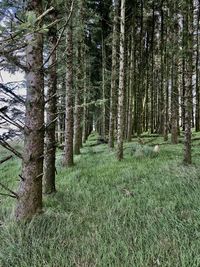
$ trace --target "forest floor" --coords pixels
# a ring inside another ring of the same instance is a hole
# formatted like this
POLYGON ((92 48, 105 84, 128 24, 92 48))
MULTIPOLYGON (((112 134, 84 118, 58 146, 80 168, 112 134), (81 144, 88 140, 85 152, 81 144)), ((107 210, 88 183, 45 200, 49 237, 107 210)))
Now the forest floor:
MULTIPOLYGON (((0 196, 0 267, 63 267, 78 266, 82 267, 97 266, 101 267, 108 266, 125 267, 166 266, 195 267, 200 266, 200 146, 200 140, 193 141, 193 165, 189 167, 182 166, 183 150, 183 144, 173 145, 163 142, 161 138, 143 138, 149 145, 142 148, 136 144, 137 140, 125 144, 125 157, 123 161, 117 162, 114 151, 109 151, 106 145, 91 146, 95 143, 96 136, 92 135, 82 150, 81 155, 75 157, 75 167, 68 169, 64 169, 61 164, 62 150, 57 153, 57 193, 51 196, 44 196, 44 213, 26 224, 15 223, 12 217, 15 203, 14 199, 7 197, 0 196), (152 144, 162 143, 160 147, 160 153, 156 156, 151 153, 152 144)), ((15 190, 19 181, 20 165, 19 160, 14 159, 1 165, 0 176, 0 181, 15 190)), ((8 153, 1 149, 0 154, 0 160, 8 153)))

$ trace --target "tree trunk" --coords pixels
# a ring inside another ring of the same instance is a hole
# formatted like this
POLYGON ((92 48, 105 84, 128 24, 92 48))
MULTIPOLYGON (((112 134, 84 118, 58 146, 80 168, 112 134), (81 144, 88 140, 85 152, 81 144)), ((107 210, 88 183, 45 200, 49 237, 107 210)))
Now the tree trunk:
POLYGON ((124 47, 125 43, 125 0, 121 0, 121 15, 120 20, 121 18, 120 27, 120 63, 119 80, 119 84, 118 103, 118 126, 117 145, 117 159, 122 161, 123 157, 123 142, 124 124, 123 126, 124 120, 124 81, 125 71, 124 69, 125 51, 124 47))
POLYGON ((75 156, 80 154, 80 149, 82 146, 82 124, 81 124, 83 116, 83 106, 82 108, 83 101, 84 83, 83 84, 84 78, 84 27, 84 1, 82 0, 79 4, 79 26, 78 30, 77 59, 77 69, 76 67, 77 73, 77 82, 75 100, 75 104, 74 125, 74 152, 75 156))
POLYGON ((105 138, 106 136, 106 102, 105 104, 106 96, 106 91, 105 93, 106 85, 105 86, 106 78, 106 53, 104 40, 103 31, 102 29, 102 101, 103 99, 102 108, 102 137, 105 138))
POLYGON ((185 12, 185 24, 187 35, 185 46, 186 55, 187 57, 186 68, 185 80, 186 78, 185 85, 185 91, 186 89, 185 96, 185 128, 184 147, 184 158, 183 160, 184 164, 190 164, 192 163, 191 150, 191 130, 192 108, 193 104, 192 95, 192 91, 193 87, 192 83, 193 71, 193 22, 193 1, 191 0, 187 2, 187 8, 185 12))
MULTIPOLYGON (((17 220, 29 219, 42 210, 42 186, 44 143, 44 78, 42 69, 43 61, 43 34, 37 31, 27 34, 26 40, 28 44, 26 50, 26 57, 27 67, 26 78, 27 90, 26 101, 25 128, 24 132, 25 138, 22 165, 22 176, 18 193, 19 197, 17 200, 17 204, 15 214, 17 220)), ((27 3, 29 11, 33 12, 37 18, 42 14, 42 8, 41 1, 37 0, 32 0, 27 3)))
POLYGON ((131 37, 130 54, 130 62, 129 79, 129 100, 128 115, 127 140, 130 141, 131 141, 132 137, 133 127, 133 110, 134 92, 134 61, 135 63, 134 52, 135 47, 134 42, 135 29, 134 31, 135 23, 133 22, 131 37))
MULTIPOLYGON (((56 191, 55 182, 55 175, 56 169, 55 165, 56 155, 55 156, 56 150, 56 142, 55 133, 56 123, 57 113, 56 115, 57 108, 56 106, 57 98, 56 94, 57 90, 57 74, 56 67, 57 69, 56 61, 57 63, 56 53, 56 49, 55 49, 57 41, 57 30, 55 25, 49 31, 50 54, 52 50, 53 52, 49 61, 50 71, 48 79, 47 103, 46 112, 46 118, 47 116, 46 123, 47 127, 46 132, 45 153, 44 162, 44 178, 43 182, 44 186, 43 192, 48 194, 52 193, 56 191)), ((55 13, 51 13, 51 21, 55 21, 56 17, 55 13)))
MULTIPOLYGON (((165 114, 164 131, 164 141, 166 141, 168 140, 169 124, 169 77, 170 69, 169 62, 169 58, 167 46, 165 48, 165 60, 164 60, 166 68, 165 83, 165 114)), ((166 33, 168 32, 167 30, 166 33)))
POLYGON ((65 149, 63 163, 64 166, 69 167, 73 166, 74 162, 73 157, 73 122, 74 124, 73 117, 73 40, 72 23, 72 19, 71 17, 67 26, 66 37, 66 52, 67 56, 66 69, 66 104, 65 102, 66 107, 65 128, 65 149))
MULTIPOLYGON (((83 143, 85 143, 87 139, 88 135, 88 123, 89 125, 88 119, 89 121, 88 114, 88 109, 87 105, 88 97, 87 95, 89 91, 88 89, 87 82, 87 63, 86 52, 85 50, 84 53, 84 60, 85 58, 84 67, 84 88, 83 105, 83 132, 82 139, 83 143)), ((86 46, 85 49, 86 50, 86 46)))
POLYGON ((200 11, 200 0, 198 2, 197 25, 197 29, 196 40, 196 66, 195 64, 196 72, 196 109, 195 118, 196 116, 195 123, 195 128, 197 132, 200 131, 200 94, 199 81, 199 77, 200 73, 199 70, 199 33, 200 11))
POLYGON ((117 69, 117 45, 118 35, 117 31, 118 13, 118 0, 116 0, 113 2, 114 6, 114 19, 113 26, 112 53, 112 65, 111 84, 110 103, 110 109, 109 128, 109 146, 110 148, 114 148, 114 130, 115 126, 116 108, 116 89, 117 69))
POLYGON ((164 72, 165 68, 164 67, 164 15, 163 6, 163 2, 162 0, 161 15, 161 49, 160 47, 161 53, 161 71, 160 69, 161 74, 161 78, 160 93, 160 103, 159 118, 159 122, 160 126, 159 129, 159 133, 164 136, 164 118, 165 120, 164 113, 164 74, 165 76, 164 72))
POLYGON ((151 61, 151 112, 150 123, 151 133, 154 133, 154 112, 155 114, 154 107, 154 90, 155 92, 154 83, 154 52, 154 43, 155 27, 155 14, 154 5, 153 7, 152 24, 152 28, 151 45, 151 53, 152 51, 151 59, 152 63, 151 61))
POLYGON ((175 11, 171 13, 175 16, 173 24, 174 24, 174 29, 172 35, 173 44, 172 59, 172 74, 171 99, 171 141, 174 145, 178 143, 178 131, 179 111, 179 106, 178 99, 179 97, 178 82, 179 54, 179 47, 178 43, 179 31, 179 27, 177 14, 173 13, 177 11, 175 11))
POLYGON ((139 69, 138 78, 137 99, 137 116, 136 125, 137 135, 140 136, 143 130, 142 128, 143 124, 143 105, 144 89, 143 85, 144 77, 144 67, 143 60, 144 62, 143 53, 143 46, 144 22, 144 5, 143 0, 140 0, 140 6, 141 4, 140 11, 140 38, 139 43, 140 43, 139 48, 138 55, 139 53, 138 71, 139 69))

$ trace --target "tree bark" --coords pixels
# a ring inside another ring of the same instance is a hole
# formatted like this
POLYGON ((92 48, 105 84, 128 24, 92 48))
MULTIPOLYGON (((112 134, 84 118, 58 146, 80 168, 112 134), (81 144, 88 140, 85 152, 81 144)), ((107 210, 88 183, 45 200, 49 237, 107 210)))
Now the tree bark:
MULTIPOLYGON (((44 79, 42 67, 43 63, 43 34, 37 31, 27 34, 26 40, 28 44, 26 50, 26 61, 27 65, 26 80, 27 88, 26 103, 25 126, 24 135, 25 135, 23 156, 22 165, 22 177, 19 188, 17 203, 15 214, 17 220, 29 219, 42 210, 42 187, 43 165, 44 141, 44 79)), ((27 2, 27 11, 32 11, 38 18, 42 13, 42 8, 41 1, 37 0, 33 0, 27 2)))
MULTIPOLYGON (((66 107, 65 128, 65 149, 63 163, 64 166, 69 167, 73 166, 74 162, 73 155, 73 126, 74 122, 73 117, 73 41, 72 22, 72 18, 70 18, 70 19, 67 26, 66 33, 66 52, 67 56, 66 67, 66 98, 65 103, 66 107)), ((69 4, 70 6, 71 2, 71 0, 69 4)))
MULTIPOLYGON (((43 192, 49 194, 50 194, 56 191, 55 180, 56 166, 55 168, 56 154, 56 140, 55 135, 56 123, 57 113, 56 115, 57 107, 56 108, 57 100, 57 67, 56 63, 57 63, 56 49, 55 49, 57 41, 57 30, 55 25, 49 30, 49 34, 50 54, 52 50, 53 52, 49 61, 50 71, 48 79, 47 103, 46 112, 46 123, 47 127, 46 131, 45 148, 44 167, 43 192)), ((52 22, 56 20, 56 13, 52 12, 50 17, 52 22)))
POLYGON ((124 47, 125 43, 125 0, 121 0, 121 4, 120 31, 120 63, 119 80, 119 84, 118 103, 118 126, 117 145, 117 158, 119 161, 123 159, 123 145, 124 121, 124 85, 125 71, 124 69, 125 51, 124 47))
POLYGON ((114 8, 114 19, 113 23, 112 50, 112 65, 111 84, 110 103, 110 108, 109 127, 109 146, 110 148, 114 148, 114 130, 115 126, 116 108, 116 89, 117 69, 117 43, 118 35, 117 31, 118 15, 118 0, 116 0, 113 2, 114 8))
POLYGON ((80 154, 80 149, 82 146, 82 124, 81 124, 83 116, 83 106, 82 108, 83 101, 84 85, 83 81, 84 81, 84 51, 84 14, 83 16, 84 10, 84 5, 83 1, 80 1, 80 5, 79 10, 80 11, 79 18, 78 40, 77 55, 77 69, 76 67, 77 73, 77 82, 75 100, 75 104, 74 125, 74 152, 75 156, 80 154))
POLYGON ((135 29, 134 31, 135 24, 133 20, 133 22, 131 36, 130 54, 130 62, 129 79, 129 104, 128 111, 127 136, 127 140, 130 142, 132 138, 133 128, 133 110, 134 92, 134 66, 135 58, 134 59, 135 50, 134 52, 135 47, 134 43, 135 29))
POLYGON ((197 29, 196 40, 196 62, 195 66, 196 72, 196 106, 195 119, 196 117, 195 124, 195 128, 197 132, 200 131, 200 96, 199 79, 199 74, 200 76, 199 67, 199 33, 200 11, 200 0, 198 2, 197 25, 197 29))
POLYGON ((185 165, 193 163, 192 162, 191 149, 191 129, 192 111, 193 103, 192 94, 193 84, 192 86, 193 69, 192 64, 193 66, 193 1, 189 0, 187 4, 187 8, 185 12, 185 24, 187 35, 185 46, 185 50, 186 54, 188 61, 187 59, 185 70, 186 70, 185 77, 186 81, 185 82, 185 127, 184 146, 184 157, 183 161, 185 165))
POLYGON ((179 31, 179 27, 177 14, 175 14, 176 10, 176 7, 172 12, 172 13, 175 17, 173 23, 174 27, 172 35, 173 48, 172 53, 172 71, 171 76, 172 74, 171 80, 172 78, 171 95, 171 141, 174 145, 178 143, 178 131, 179 111, 179 105, 178 100, 179 96, 178 83, 178 78, 179 58, 179 47, 178 43, 179 31))
POLYGON ((155 8, 153 4, 152 24, 152 28, 151 41, 151 53, 152 51, 151 60, 151 110, 150 123, 151 133, 154 133, 154 128, 155 130, 154 123, 154 112, 155 114, 154 105, 154 90, 155 92, 154 83, 154 51, 154 46, 155 24, 155 8))
POLYGON ((82 113, 83 109, 81 105, 82 105, 82 96, 83 90, 82 81, 83 79, 82 64, 81 60, 83 55, 82 54, 81 48, 82 44, 79 43, 78 52, 78 63, 79 61, 77 68, 78 66, 77 75, 77 84, 75 100, 75 108, 74 127, 74 153, 75 155, 79 155, 82 142, 82 128, 81 124, 82 118, 82 113))

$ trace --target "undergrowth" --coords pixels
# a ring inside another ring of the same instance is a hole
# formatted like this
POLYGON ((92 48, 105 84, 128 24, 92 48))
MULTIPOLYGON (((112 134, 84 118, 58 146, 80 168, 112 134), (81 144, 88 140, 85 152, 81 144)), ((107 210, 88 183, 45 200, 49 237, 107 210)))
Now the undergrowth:
MULTIPOLYGON (((6 197, 0 197, 0 267, 39 267, 44 266, 48 267, 93 266, 130 266, 143 267, 148 266, 195 267, 200 266, 200 170, 198 163, 200 159, 198 144, 193 146, 193 155, 194 163, 190 168, 182 165, 183 144, 179 144, 175 146, 164 142, 160 147, 160 152, 156 157, 142 156, 138 157, 131 152, 136 145, 137 141, 125 144, 125 157, 123 161, 117 162, 114 151, 110 151, 106 145, 89 146, 95 142, 95 136, 91 137, 82 150, 82 154, 75 158, 75 167, 68 169, 64 169, 61 164, 62 152, 58 152, 57 159, 57 193, 51 196, 44 197, 44 214, 33 219, 29 224, 17 224, 13 219, 14 200, 6 197)), ((14 159, 1 166, 0 180, 14 190, 17 186, 21 163, 14 159)), ((162 141, 159 137, 147 145, 150 147, 162 141)), ((2 159, 6 153, 3 149, 1 153, 2 159)))

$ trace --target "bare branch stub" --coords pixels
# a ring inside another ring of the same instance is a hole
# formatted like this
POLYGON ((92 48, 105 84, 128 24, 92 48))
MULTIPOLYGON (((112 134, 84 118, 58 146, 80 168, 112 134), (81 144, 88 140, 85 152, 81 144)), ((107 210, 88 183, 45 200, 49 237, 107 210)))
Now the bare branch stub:
POLYGON ((7 157, 1 160, 0 159, 0 164, 1 164, 9 160, 14 156, 11 155, 7 157))
POLYGON ((14 198, 17 198, 18 200, 19 197, 17 193, 10 189, 6 186, 0 182, 0 186, 4 189, 10 193, 12 194, 10 195, 9 193, 9 197, 10 196, 14 198))

